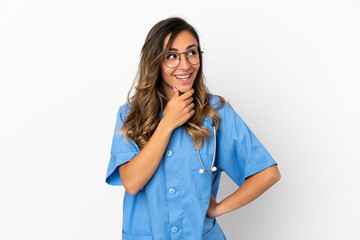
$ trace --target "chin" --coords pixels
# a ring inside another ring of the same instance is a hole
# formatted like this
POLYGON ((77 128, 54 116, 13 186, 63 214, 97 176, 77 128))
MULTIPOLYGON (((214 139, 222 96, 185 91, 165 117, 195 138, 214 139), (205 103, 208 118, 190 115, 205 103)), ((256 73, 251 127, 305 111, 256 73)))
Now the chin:
POLYGON ((190 90, 192 87, 193 86, 176 86, 179 91, 179 92, 183 93, 190 90))

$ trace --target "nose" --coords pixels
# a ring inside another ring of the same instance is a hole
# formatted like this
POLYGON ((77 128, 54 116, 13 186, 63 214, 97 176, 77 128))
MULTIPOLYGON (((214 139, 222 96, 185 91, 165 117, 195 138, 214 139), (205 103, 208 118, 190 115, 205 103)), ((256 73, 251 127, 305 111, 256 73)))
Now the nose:
POLYGON ((180 54, 180 62, 178 66, 178 69, 186 70, 190 68, 191 66, 191 65, 188 61, 186 57, 186 54, 180 54))

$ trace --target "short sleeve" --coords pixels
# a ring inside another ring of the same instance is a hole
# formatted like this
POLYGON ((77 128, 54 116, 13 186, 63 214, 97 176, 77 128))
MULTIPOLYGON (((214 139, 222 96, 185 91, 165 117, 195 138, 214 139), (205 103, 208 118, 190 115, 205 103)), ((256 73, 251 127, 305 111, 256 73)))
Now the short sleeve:
POLYGON ((127 142, 121 132, 121 128, 123 124, 123 117, 127 115, 125 110, 127 105, 124 105, 119 108, 117 115, 114 133, 112 142, 110 159, 109 164, 107 170, 106 178, 106 182, 110 185, 121 186, 123 185, 120 176, 118 167, 123 164, 129 161, 140 151, 136 143, 131 139, 127 142))
POLYGON ((239 186, 242 185, 246 178, 267 168, 275 164, 277 164, 270 154, 237 113, 226 103, 218 112, 221 117, 221 122, 217 137, 219 148, 217 151, 217 165, 221 170, 225 171, 230 178, 239 186))

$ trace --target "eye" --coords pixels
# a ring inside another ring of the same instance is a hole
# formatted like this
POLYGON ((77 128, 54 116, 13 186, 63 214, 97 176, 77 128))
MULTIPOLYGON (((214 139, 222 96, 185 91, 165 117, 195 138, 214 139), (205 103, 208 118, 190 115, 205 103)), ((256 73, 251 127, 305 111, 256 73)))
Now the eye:
POLYGON ((193 49, 195 50, 191 50, 188 52, 188 56, 196 56, 198 54, 197 50, 193 49))
POLYGON ((172 53, 167 55, 166 54, 166 59, 173 60, 171 59, 176 59, 177 58, 177 54, 172 53))

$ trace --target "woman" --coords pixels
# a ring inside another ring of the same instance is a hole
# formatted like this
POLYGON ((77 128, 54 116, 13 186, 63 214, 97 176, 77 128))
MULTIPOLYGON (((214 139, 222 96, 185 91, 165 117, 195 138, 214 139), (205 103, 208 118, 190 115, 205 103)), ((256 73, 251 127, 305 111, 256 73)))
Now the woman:
POLYGON ((113 185, 124 185, 125 191, 123 210, 123 240, 168 239, 227 239, 216 220, 216 217, 244 206, 259 196, 281 178, 275 161, 239 116, 222 97, 210 94, 205 86, 202 68, 202 53, 198 35, 193 27, 180 18, 168 18, 156 24, 149 32, 142 49, 138 73, 136 91, 130 99, 128 94, 127 103, 119 108, 111 150, 111 156, 106 178, 107 183, 113 185), (222 170, 238 185, 239 189, 218 204, 216 199, 222 170))

